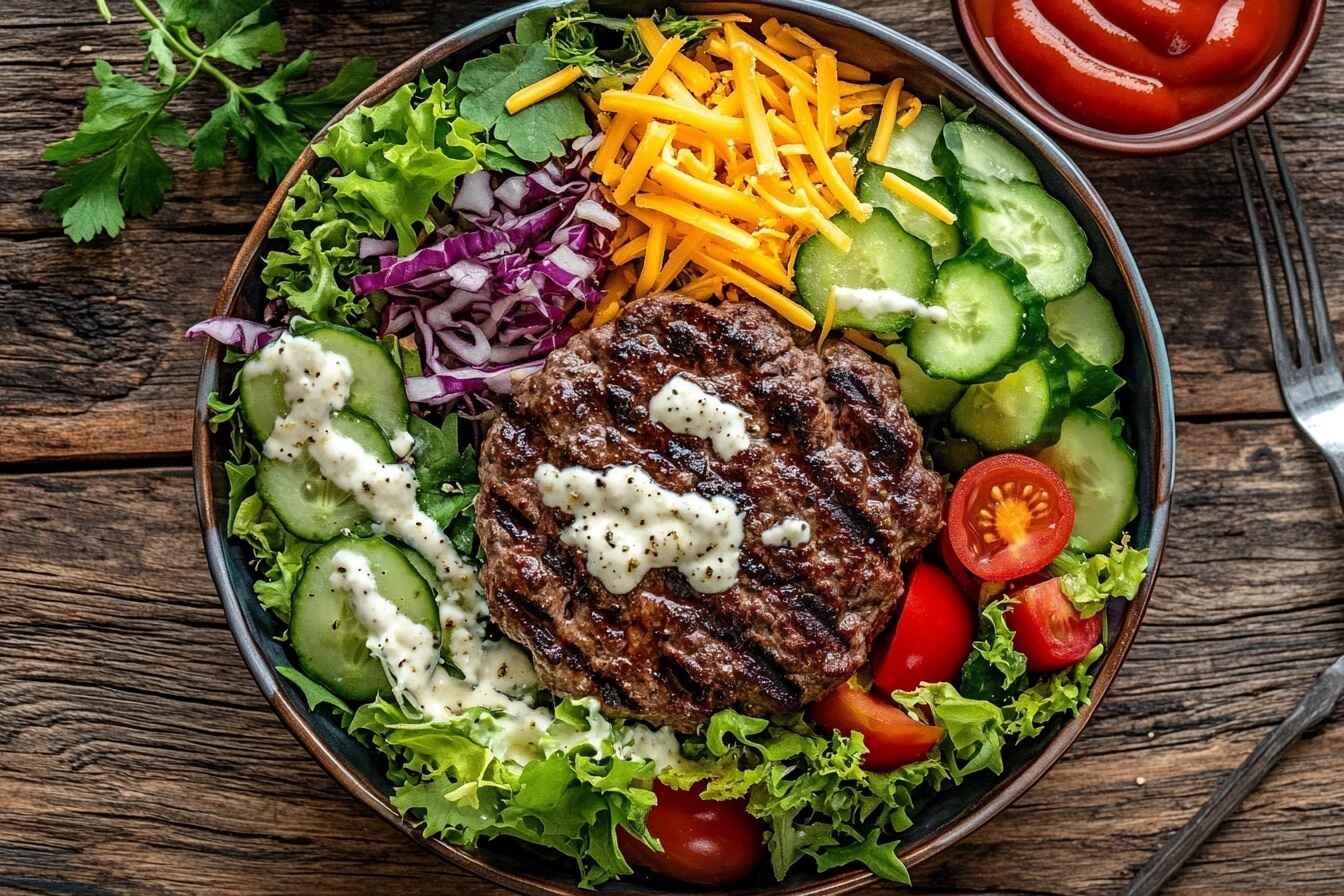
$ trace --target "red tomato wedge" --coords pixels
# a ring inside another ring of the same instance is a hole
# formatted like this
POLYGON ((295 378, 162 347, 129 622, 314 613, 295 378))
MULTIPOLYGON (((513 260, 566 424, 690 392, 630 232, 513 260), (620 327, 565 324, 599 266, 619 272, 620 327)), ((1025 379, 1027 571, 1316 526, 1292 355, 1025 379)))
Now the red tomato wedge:
POLYGON ((1012 593, 1014 602, 1005 614, 1005 620, 1014 633, 1014 647, 1027 657, 1027 670, 1031 673, 1047 673, 1067 668, 1082 660, 1099 641, 1101 632, 1101 614, 1088 619, 1082 618, 1061 589, 1059 579, 1054 578, 1012 593))
POLYGON ((970 652, 975 630, 975 622, 970 605, 963 591, 945 571, 923 561, 911 573, 901 613, 885 643, 876 653, 873 665, 875 683, 879 691, 912 690, 924 682, 953 682, 970 652))
POLYGON ((944 568, 957 584, 965 596, 974 601, 980 591, 980 582, 966 568, 957 556, 949 535, 949 528, 945 525, 938 538, 937 545, 937 555, 944 568))
POLYGON ((618 842, 623 855, 631 863, 682 882, 708 886, 722 886, 741 880, 760 864, 765 855, 764 826, 747 812, 745 800, 710 801, 699 798, 705 787, 703 783, 683 792, 655 781, 653 788, 658 801, 646 818, 647 829, 661 842, 664 852, 656 852, 618 828, 618 842))
POLYGON ((808 714, 819 725, 846 733, 861 732, 868 750, 863 763, 865 768, 874 771, 888 771, 924 759, 942 738, 943 728, 915 721, 889 701, 846 682, 809 707, 808 714))
POLYGON ((957 557, 971 574, 984 581, 1007 582, 1040 571, 1055 558, 1066 545, 1074 524, 1074 502, 1062 479, 1044 463, 1019 454, 1001 454, 977 463, 960 478, 953 492, 948 513, 948 536, 957 557))

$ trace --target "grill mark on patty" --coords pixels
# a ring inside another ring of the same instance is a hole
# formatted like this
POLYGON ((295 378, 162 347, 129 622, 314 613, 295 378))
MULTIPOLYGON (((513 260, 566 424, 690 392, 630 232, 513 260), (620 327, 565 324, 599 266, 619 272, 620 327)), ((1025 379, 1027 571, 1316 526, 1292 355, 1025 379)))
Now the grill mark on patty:
POLYGON ((492 514, 495 520, 514 541, 528 541, 534 533, 533 523, 517 507, 501 496, 496 494, 492 496, 492 514))
POLYGON ((633 428, 637 422, 635 396, 632 391, 618 384, 609 382, 605 389, 605 398, 606 406, 612 418, 629 428, 633 428))
POLYGON ((814 641, 829 640, 842 647, 848 646, 848 642, 839 629, 836 611, 818 593, 808 574, 817 570, 812 563, 801 563, 793 567, 803 580, 801 587, 797 578, 788 579, 775 573, 769 565, 753 554, 744 553, 740 561, 740 570, 752 580, 762 586, 761 590, 777 594, 783 602, 787 603, 804 628, 814 641))
POLYGON ((858 404, 873 405, 876 401, 875 397, 860 377, 850 369, 832 364, 827 369, 825 375, 825 381, 836 394, 850 402, 858 404))
POLYGON ((569 644, 561 640, 550 618, 541 607, 517 593, 509 590, 501 590, 496 593, 496 600, 509 610, 510 617, 517 621, 520 633, 530 648, 549 661, 584 676, 595 686, 604 702, 617 709, 639 709, 638 705, 618 682, 594 669, 585 656, 569 644))
MULTIPOLYGON (((742 662, 744 675, 765 695, 782 707, 795 707, 801 699, 801 690, 788 673, 765 647, 741 635, 749 627, 742 620, 718 611, 706 601, 704 596, 693 590, 679 570, 664 570, 665 592, 659 596, 668 604, 674 605, 679 615, 698 623, 697 627, 707 632, 732 650, 742 662)), ((711 682, 702 686, 707 689, 713 686, 711 682)))
POLYGON ((655 675, 672 689, 683 693, 695 706, 702 706, 706 704, 707 693, 705 689, 679 660, 663 652, 656 660, 655 675))

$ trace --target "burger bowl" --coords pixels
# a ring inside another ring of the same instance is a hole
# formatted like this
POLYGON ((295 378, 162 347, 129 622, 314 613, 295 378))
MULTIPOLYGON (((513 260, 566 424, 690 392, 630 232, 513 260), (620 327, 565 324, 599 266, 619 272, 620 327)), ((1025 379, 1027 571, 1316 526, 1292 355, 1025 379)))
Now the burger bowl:
MULTIPOLYGON (((725 3, 684 0, 677 7, 687 13, 746 13, 758 22, 772 16, 804 28, 881 77, 903 75, 910 90, 926 98, 945 94, 961 106, 975 105, 979 119, 995 127, 1034 161, 1048 190, 1066 204, 1088 235, 1094 254, 1091 280, 1112 299, 1129 347, 1120 371, 1129 384, 1121 396, 1122 411, 1139 458, 1138 515, 1131 527, 1134 546, 1151 549, 1151 570, 1135 601, 1109 607, 1109 644, 1097 672, 1091 703, 1075 718, 1057 722, 1040 738, 1005 749, 1002 776, 972 776, 962 786, 939 793, 902 836, 901 858, 912 867, 949 848, 997 815, 1041 778, 1082 733, 1114 681, 1135 638, 1151 596, 1167 530, 1174 469, 1175 421, 1169 363, 1157 318, 1134 259, 1114 218, 1078 166, 1036 125, 965 70, 920 43, 867 17, 813 0, 725 3)), ((209 430, 207 396, 229 383, 223 350, 212 342, 205 351, 198 389, 194 428, 194 474, 198 511, 207 561, 238 649, 260 689, 286 726, 332 777, 388 823, 447 861, 500 886, 531 894, 579 894, 570 864, 510 840, 467 849, 424 837, 389 804, 390 787, 378 757, 326 715, 309 710, 300 691, 276 671, 289 663, 276 620, 256 601, 246 548, 227 537, 226 439, 209 430)), ((460 62, 501 42, 517 17, 535 8, 564 5, 556 0, 537 0, 484 18, 419 50, 368 88, 334 119, 365 103, 376 102, 435 66, 460 62)), ((214 314, 258 318, 265 299, 260 273, 269 230, 290 187, 317 159, 309 147, 290 169, 243 242, 221 286, 214 314)), ((875 880, 868 871, 842 869, 824 874, 797 869, 780 883, 761 873, 732 892, 818 896, 848 892, 875 880)), ((604 886, 609 893, 666 893, 659 880, 638 877, 604 886)), ((621 14, 643 10, 597 2, 621 14)))

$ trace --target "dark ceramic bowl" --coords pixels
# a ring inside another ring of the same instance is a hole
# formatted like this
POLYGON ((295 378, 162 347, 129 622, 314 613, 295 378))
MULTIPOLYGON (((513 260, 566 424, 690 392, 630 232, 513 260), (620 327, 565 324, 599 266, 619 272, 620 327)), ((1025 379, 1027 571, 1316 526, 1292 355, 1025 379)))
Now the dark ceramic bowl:
POLYGON ((986 76, 1022 110, 1041 126, 1066 140, 1114 154, 1149 156, 1176 154, 1211 143, 1247 125, 1268 110, 1292 85, 1306 64, 1321 30, 1326 8, 1326 0, 1303 0, 1294 34, 1285 50, 1262 74, 1243 96, 1195 119, 1162 132, 1135 135, 1114 133, 1084 125, 1053 110, 1007 63, 978 26, 973 10, 973 0, 952 0, 952 8, 961 40, 977 71, 986 76))
MULTIPOLYGON (((1093 281, 1113 299, 1128 340, 1123 407, 1139 455, 1139 514, 1133 526, 1136 545, 1151 548, 1155 572, 1166 534, 1174 464, 1174 411, 1168 359, 1158 322, 1134 260, 1114 219, 1084 175, 1049 138, 1007 103, 959 67, 915 41, 869 19, 824 3, 801 0, 723 4, 688 0, 680 5, 690 12, 744 12, 763 18, 773 16, 803 26, 885 77, 901 72, 912 89, 927 97, 945 93, 961 104, 976 104, 980 117, 1003 133, 1033 159, 1050 191, 1067 204, 1086 230, 1095 253, 1093 281)), ((199 385, 194 434, 194 466, 198 509, 208 563, 240 652, 267 700, 298 739, 342 786, 390 823, 454 864, 499 884, 531 894, 576 894, 571 868, 509 841, 467 851, 438 841, 426 841, 400 819, 387 800, 389 788, 378 759, 323 714, 309 712, 299 691, 275 673, 276 666, 288 663, 285 646, 272 638, 279 626, 255 600, 246 550, 225 533, 227 485, 222 466, 226 444, 207 427, 206 397, 229 381, 220 348, 212 344, 206 349, 199 385)), ((1113 638, 1099 670, 1091 704, 1078 718, 1056 725, 1046 736, 1006 751, 1003 777, 979 776, 934 801, 905 835, 902 858, 912 866, 944 850, 994 817, 1038 780, 1079 736, 1116 676, 1135 637, 1153 588, 1151 574, 1135 602, 1113 607, 1109 628, 1113 638)), ((266 234, 288 189, 315 160, 307 149, 288 173, 243 244, 221 288, 215 314, 257 315, 264 296, 259 274, 266 234)), ((499 40, 520 13, 555 1, 541 0, 488 17, 421 50, 364 92, 351 106, 380 99, 427 68, 465 58, 499 40)), ((821 875, 799 869, 781 884, 763 876, 744 887, 742 892, 837 894, 872 881, 866 871, 850 870, 821 875)), ((658 882, 634 882, 609 885, 609 892, 658 892, 658 882)))

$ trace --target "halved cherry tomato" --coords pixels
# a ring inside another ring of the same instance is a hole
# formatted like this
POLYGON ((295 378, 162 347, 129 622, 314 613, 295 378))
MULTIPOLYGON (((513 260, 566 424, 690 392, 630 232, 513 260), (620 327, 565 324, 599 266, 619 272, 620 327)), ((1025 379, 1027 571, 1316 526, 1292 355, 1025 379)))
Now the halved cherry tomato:
POLYGON ((714 801, 700 799, 706 785, 700 783, 687 790, 676 790, 656 781, 653 788, 658 801, 646 817, 646 828, 661 842, 664 852, 656 852, 618 828, 618 842, 623 855, 630 863, 683 882, 710 886, 727 885, 742 879, 761 863, 765 854, 763 825, 746 811, 746 800, 714 801))
POLYGON ((953 492, 948 513, 949 538, 956 555, 971 574, 984 581, 1008 582, 1041 570, 1065 548, 1074 523, 1074 502, 1062 479, 1050 467, 1028 456, 1004 453, 980 462, 962 475, 953 492))
POLYGON ((1057 577, 1012 593, 1014 602, 1005 614, 1005 620, 1014 633, 1014 647, 1027 657, 1027 670, 1032 673, 1047 673, 1067 668, 1082 660, 1099 641, 1101 629, 1100 615, 1085 619, 1079 614, 1062 590, 1057 577))
POLYGON ((846 733, 862 732, 868 752, 864 758, 864 768, 874 771, 887 771, 924 759, 942 738, 943 728, 915 721, 889 701, 846 682, 809 707, 808 714, 819 725, 846 733))
POLYGON ((953 682, 969 654, 976 624, 967 597, 946 572, 927 562, 920 562, 911 573, 900 615, 885 643, 876 653, 873 665, 875 683, 879 691, 912 690, 924 682, 953 682))

